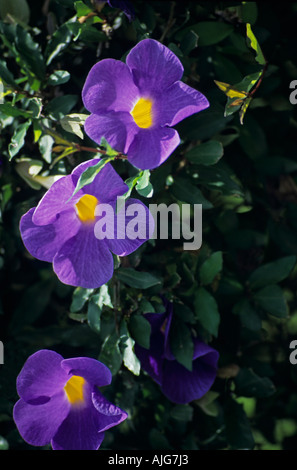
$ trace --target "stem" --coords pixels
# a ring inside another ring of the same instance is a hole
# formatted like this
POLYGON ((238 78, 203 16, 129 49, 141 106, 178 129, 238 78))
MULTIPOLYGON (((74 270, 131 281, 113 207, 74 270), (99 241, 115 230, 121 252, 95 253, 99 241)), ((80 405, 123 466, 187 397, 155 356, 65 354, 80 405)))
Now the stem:
MULTIPOLYGON (((103 155, 108 155, 106 150, 90 147, 82 146, 78 144, 75 144, 75 148, 79 151, 83 151, 95 153, 100 153, 103 155)), ((123 159, 127 159, 126 155, 123 154, 119 152, 116 156, 115 154, 115 158, 123 159)))
POLYGON ((253 96, 256 92, 260 86, 261 84, 268 67, 268 62, 266 61, 265 65, 262 71, 262 73, 258 81, 253 89, 249 94, 250 97, 254 97, 253 96))

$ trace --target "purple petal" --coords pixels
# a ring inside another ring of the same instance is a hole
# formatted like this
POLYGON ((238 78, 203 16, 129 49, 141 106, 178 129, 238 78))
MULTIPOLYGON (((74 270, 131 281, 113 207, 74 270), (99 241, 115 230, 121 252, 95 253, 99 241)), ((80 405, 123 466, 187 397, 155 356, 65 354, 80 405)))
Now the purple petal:
POLYGON ((53 437, 51 443, 54 450, 97 450, 100 446, 104 438, 104 433, 99 432, 100 415, 91 402, 85 407, 71 407, 68 415, 59 428, 57 432, 53 437))
POLYGON ((103 59, 92 67, 88 75, 82 91, 82 97, 85 108, 93 113, 100 114, 105 111, 123 111, 130 112, 136 99, 139 94, 139 90, 135 86, 131 72, 126 64, 118 60, 112 59, 103 59))
POLYGON ((30 401, 40 397, 51 397, 60 391, 64 386, 69 378, 66 373, 61 367, 61 361, 63 361, 63 357, 51 350, 40 350, 29 357, 25 363, 17 379, 17 390, 20 397, 25 401, 30 401))
POLYGON ((161 386, 162 380, 162 370, 164 347, 164 334, 160 330, 165 318, 165 314, 146 314, 145 317, 151 324, 150 348, 146 349, 142 347, 135 343, 135 353, 139 360, 141 364, 141 368, 145 371, 161 386))
POLYGON ((86 357, 77 357, 75 358, 65 359, 60 363, 63 369, 68 375, 77 375, 85 378, 89 384, 94 385, 100 386, 105 386, 110 384, 112 379, 111 373, 107 366, 95 359, 86 357))
POLYGON ((173 126, 189 116, 193 114, 201 111, 209 107, 209 102, 203 94, 180 81, 176 82, 169 89, 164 91, 156 103, 156 110, 158 122, 163 126, 173 126))
POLYGON ((56 220, 57 214, 67 209, 72 206, 76 202, 72 200, 67 203, 67 202, 73 193, 75 187, 73 184, 71 176, 70 175, 61 178, 53 184, 40 201, 36 208, 32 219, 34 224, 39 225, 47 225, 51 223, 56 220))
MULTIPOLYGON (((96 197, 100 203, 105 203, 116 200, 117 197, 122 195, 128 191, 128 186, 124 183, 122 179, 114 169, 110 163, 107 163, 99 172, 92 183, 85 186, 76 194, 90 194, 96 197)), ((94 159, 82 163, 75 168, 72 173, 73 181, 75 185, 82 173, 90 167, 100 162, 100 159, 94 159)))
POLYGON ((154 227, 154 220, 147 207, 139 200, 131 198, 125 201, 125 206, 116 212, 113 238, 107 239, 106 241, 109 248, 113 253, 119 256, 126 256, 133 252, 153 235, 154 227), (130 213, 133 215, 127 215, 127 211, 130 213), (140 237, 134 239, 136 235, 140 237))
POLYGON ((134 8, 130 1, 126 0, 108 0, 109 5, 114 8, 118 8, 122 9, 125 14, 129 20, 130 21, 134 20, 135 14, 134 8))
POLYGON ((62 213, 52 224, 46 225, 35 225, 32 221, 32 217, 34 214, 35 208, 31 208, 27 213, 22 216, 20 223, 20 231, 23 242, 26 248, 32 256, 42 261, 52 262, 55 255, 69 237, 74 236, 78 231, 80 227, 80 224, 75 212, 74 208, 62 213))
POLYGON ((114 426, 119 424, 128 417, 127 413, 107 400, 99 391, 95 390, 92 395, 92 400, 94 405, 96 409, 100 414, 100 418, 98 419, 99 427, 99 431, 102 432, 114 426))
POLYGON ((183 67, 180 61, 172 51, 158 41, 151 39, 144 39, 135 46, 129 53, 126 59, 126 63, 131 70, 133 74, 134 81, 142 93, 153 92, 162 92, 178 80, 180 80, 183 74, 183 67))
POLYGON ((132 165, 140 169, 153 169, 159 166, 167 159, 180 143, 180 139, 176 130, 169 128, 157 128, 145 129, 140 129, 129 148, 127 153, 128 159, 132 165))
POLYGON ((86 119, 84 128, 87 135, 99 145, 103 136, 112 148, 119 152, 126 153, 128 148, 133 140, 134 136, 139 130, 132 117, 129 113, 121 112, 108 112, 101 115, 92 114, 86 119))
POLYGON ((217 363, 219 358, 219 354, 218 351, 217 351, 207 344, 197 339, 194 342, 194 347, 193 360, 195 360, 201 357, 206 362, 212 367, 217 368, 217 363))
POLYGON ((15 405, 13 411, 13 418, 20 434, 27 443, 37 446, 41 446, 49 444, 52 438, 56 433, 64 419, 66 418, 69 412, 70 406, 65 397, 64 391, 61 391, 60 393, 52 397, 49 401, 44 404, 38 405, 31 405, 20 399, 15 405))
POLYGON ((193 370, 190 371, 176 361, 172 361, 164 360, 163 367, 163 379, 161 388, 164 394, 173 402, 181 404, 185 404, 202 397, 211 388, 216 376, 216 367, 209 363, 206 355, 193 361, 193 370))
POLYGON ((96 288, 106 283, 113 276, 113 257, 104 240, 96 240, 94 233, 94 225, 90 226, 82 226, 79 232, 73 237, 66 242, 55 256, 53 260, 53 268, 58 277, 63 283, 74 286, 79 286, 85 288, 96 288))

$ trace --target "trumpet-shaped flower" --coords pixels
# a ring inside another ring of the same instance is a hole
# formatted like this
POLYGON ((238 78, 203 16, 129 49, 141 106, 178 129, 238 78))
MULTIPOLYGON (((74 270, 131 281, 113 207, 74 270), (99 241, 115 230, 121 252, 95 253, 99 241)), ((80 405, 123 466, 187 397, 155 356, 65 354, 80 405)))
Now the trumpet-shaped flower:
POLYGON ((54 183, 43 197, 37 206, 31 209, 20 219, 20 230, 23 242, 28 251, 37 259, 53 263, 53 268, 59 279, 65 284, 87 288, 96 288, 107 282, 113 276, 113 255, 124 256, 134 251, 149 238, 149 233, 152 222, 150 214, 146 206, 136 199, 129 199, 126 203, 126 207, 136 205, 142 208, 144 216, 138 223, 143 230, 138 230, 140 236, 134 237, 126 231, 126 227, 133 218, 132 215, 120 219, 116 211, 117 199, 128 191, 128 187, 114 170, 110 164, 106 164, 96 176, 92 183, 82 188, 72 197, 79 177, 87 168, 98 163, 100 159, 94 159, 78 165, 70 175, 63 177, 54 183), (96 224, 102 219, 104 211, 100 212, 100 207, 107 207, 112 209, 110 217, 113 223, 109 225, 109 235, 100 239, 96 236, 96 224))
POLYGON ((118 424, 127 418, 127 413, 111 403, 103 396, 98 387, 109 385, 111 381, 111 372, 104 364, 92 358, 80 357, 65 359, 56 352, 49 350, 40 350, 27 359, 17 379, 17 390, 20 397, 13 410, 13 417, 20 434, 27 443, 36 446, 44 446, 50 444, 54 450, 95 450, 99 448, 104 438, 104 431, 118 424))
POLYGON ((217 363, 219 356, 218 352, 197 338, 193 339, 194 347, 192 367, 192 372, 177 361, 171 352, 169 342, 170 330, 173 314, 173 306, 168 302, 164 300, 166 311, 162 314, 157 314, 149 313, 145 315, 151 326, 150 348, 146 349, 136 344, 135 345, 135 352, 141 363, 142 369, 148 373, 155 382, 159 384, 164 395, 173 402, 180 404, 185 404, 202 397, 211 387, 216 377, 217 363))
POLYGON ((113 8, 118 8, 122 10, 131 22, 134 18, 135 14, 133 6, 129 0, 94 0, 96 8, 99 12, 104 6, 107 2, 109 6, 113 8))
POLYGON ((175 54, 165 46, 153 39, 143 39, 127 54, 126 63, 113 59, 104 59, 93 66, 88 75, 82 91, 82 96, 85 108, 91 112, 85 123, 85 130, 89 137, 99 144, 103 136, 115 150, 126 154, 131 164, 140 169, 152 169, 162 164, 176 148, 180 142, 179 133, 172 127, 187 117, 208 107, 209 103, 203 94, 181 81, 183 73, 183 66, 175 54))

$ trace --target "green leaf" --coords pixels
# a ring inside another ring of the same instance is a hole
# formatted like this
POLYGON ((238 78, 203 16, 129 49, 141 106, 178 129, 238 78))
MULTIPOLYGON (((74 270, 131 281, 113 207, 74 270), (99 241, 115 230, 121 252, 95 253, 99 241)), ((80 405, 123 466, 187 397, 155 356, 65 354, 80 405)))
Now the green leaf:
POLYGON ((183 405, 177 405, 173 407, 170 413, 170 416, 174 419, 178 421, 184 422, 188 422, 192 420, 193 418, 193 409, 190 405, 186 404, 185 405, 181 404, 183 405))
POLYGON ((27 0, 1 0, 0 5, 0 18, 6 21, 12 18, 18 22, 18 21, 25 24, 29 24, 30 14, 30 10, 28 5, 27 0))
POLYGON ((191 30, 187 32, 186 33, 183 37, 180 44, 180 48, 183 54, 183 55, 187 56, 194 49, 198 46, 198 36, 195 31, 191 30))
POLYGON ((54 118, 58 120, 60 120, 67 114, 68 114, 78 101, 78 96, 76 95, 65 95, 63 96, 57 97, 50 101, 46 108, 47 112, 54 118))
POLYGON ((17 117, 32 118, 33 118, 33 112, 20 109, 8 102, 5 103, 1 104, 0 105, 0 113, 2 113, 7 116, 17 117))
POLYGON ((189 328, 184 322, 177 318, 178 317, 173 316, 170 329, 170 335, 169 339, 170 343, 170 350, 173 355, 177 361, 190 371, 192 371, 194 349, 194 345, 192 336, 191 332, 189 328))
POLYGON ((296 263, 297 257, 295 256, 288 256, 279 259, 273 262, 268 263, 261 266, 254 271, 250 276, 248 280, 250 285, 251 289, 257 289, 265 286, 271 284, 275 284, 282 281, 287 278, 293 269, 296 263))
POLYGON ((252 369, 241 368, 238 374, 234 379, 235 387, 235 392, 238 396, 251 397, 262 398, 266 398, 271 396, 277 391, 272 381, 267 377, 259 377, 252 369))
POLYGON ((87 5, 85 5, 83 1, 76 1, 74 4, 75 10, 76 8, 77 15, 78 17, 82 16, 86 16, 87 15, 91 12, 92 12, 92 8, 91 10, 87 5))
POLYGON ((193 204, 202 204, 203 209, 209 209, 213 207, 212 203, 205 198, 200 190, 195 186, 191 182, 189 178, 179 177, 174 177, 174 183, 170 186, 169 191, 179 200, 186 203, 193 204))
POLYGON ((48 85, 56 86, 64 84, 68 82, 71 76, 70 73, 64 70, 57 70, 51 74, 48 80, 48 85))
POLYGON ((249 301, 249 300, 244 298, 234 305, 232 312, 240 317, 241 322, 242 326, 250 330, 255 331, 259 331, 262 327, 262 323, 261 319, 258 314, 249 301))
POLYGON ((88 323, 92 330, 96 332, 96 333, 100 332, 101 328, 101 314, 104 306, 108 307, 113 308, 107 285, 105 284, 100 287, 99 292, 98 293, 90 297, 88 305, 87 315, 87 319, 88 323))
POLYGON ((54 140, 52 136, 48 135, 44 135, 39 139, 38 143, 40 152, 43 158, 47 163, 51 163, 52 159, 52 149, 54 142, 54 140))
POLYGON ((132 336, 139 345, 146 349, 149 349, 150 345, 151 326, 149 322, 144 316, 135 314, 130 317, 129 324, 129 330, 132 336))
POLYGON ((223 252, 219 251, 218 252, 212 253, 210 257, 203 263, 199 270, 201 283, 205 285, 211 284, 216 276, 222 269, 223 263, 222 253, 223 252))
POLYGON ((139 375, 141 367, 140 366, 140 362, 134 352, 134 347, 135 341, 131 337, 128 330, 127 325, 125 320, 122 320, 120 327, 120 348, 123 352, 123 361, 125 366, 135 375, 139 375))
POLYGON ((245 413, 242 405, 238 403, 234 400, 230 398, 226 400, 224 411, 224 418, 226 429, 226 437, 231 449, 246 450, 252 450, 255 444, 249 421, 245 413))
POLYGON ((8 147, 9 157, 10 155, 10 160, 16 155, 19 153, 20 149, 24 146, 26 134, 28 129, 33 121, 28 121, 24 123, 17 126, 16 130, 15 130, 10 143, 8 147))
POLYGON ((14 87, 16 87, 17 86, 13 76, 9 70, 8 71, 7 65, 5 60, 0 60, 0 77, 3 81, 5 83, 14 87))
MULTIPOLYGON (((55 58, 59 56, 60 53, 66 49, 71 42, 72 36, 73 36, 72 31, 68 28, 68 23, 65 23, 57 30, 53 34, 51 38, 48 42, 45 51, 46 65, 50 65, 55 58)), ((71 24, 70 20, 69 24, 71 24)))
POLYGON ((145 272, 137 271, 132 268, 120 268, 116 271, 116 275, 118 280, 128 285, 128 286, 140 289, 147 289, 154 286, 161 284, 161 280, 157 277, 149 272, 145 272))
POLYGON ((70 114, 63 117, 60 121, 60 123, 63 129, 68 132, 72 133, 76 135, 81 139, 85 138, 84 137, 84 134, 81 128, 83 127, 85 121, 88 116, 89 115, 84 114, 80 114, 74 113, 75 114, 70 114))
POLYGON ((195 293, 194 301, 195 313, 196 317, 199 322, 208 333, 216 337, 218 334, 218 330, 220 322, 220 316, 215 298, 204 288, 200 287, 195 293))
MULTIPOLYGON (((234 27, 231 25, 226 23, 215 21, 203 21, 190 26, 184 30, 184 37, 187 32, 192 31, 198 35, 199 46, 208 46, 216 44, 224 39, 230 35, 234 31, 234 27)), ((182 32, 177 34, 177 38, 180 38, 182 32)))
POLYGON ((248 40, 249 46, 255 50, 256 54, 256 60, 260 65, 264 65, 266 64, 266 60, 264 56, 260 46, 253 32, 249 23, 247 23, 246 28, 246 32, 248 40))
POLYGON ((18 51, 24 63, 35 76, 41 80, 43 80, 45 75, 45 66, 42 53, 40 51, 39 44, 35 43, 31 36, 29 32, 24 30, 21 26, 17 25, 16 30, 15 44, 18 51))
POLYGON ((279 318, 288 318, 288 308, 286 300, 283 292, 281 288, 277 285, 268 285, 255 293, 253 297, 255 302, 264 310, 268 313, 279 318))
POLYGON ((78 287, 74 290, 71 304, 70 309, 71 312, 74 313, 81 311, 87 301, 90 297, 94 290, 95 289, 90 289, 79 287, 78 287))
POLYGON ((144 170, 142 175, 137 179, 135 188, 138 193, 142 196, 147 197, 152 197, 153 193, 153 187, 151 183, 150 182, 150 171, 148 170, 144 170))
POLYGON ((101 328, 101 318, 102 308, 99 304, 99 300, 100 294, 95 294, 97 295, 92 296, 89 301, 88 304, 87 317, 87 321, 91 329, 97 333, 99 333, 101 328))
POLYGON ((26 326, 33 324, 43 313, 49 303, 51 295, 54 285, 52 281, 48 279, 37 282, 25 290, 18 303, 14 311, 10 324, 10 331, 14 334, 22 330, 26 326))
POLYGON ((87 168, 80 176, 73 194, 72 196, 73 196, 81 189, 87 185, 92 183, 97 175, 106 164, 114 159, 114 157, 103 157, 98 163, 94 165, 87 168))
POLYGON ((122 355, 119 346, 120 339, 115 332, 110 335, 106 337, 102 346, 100 354, 98 358, 99 361, 104 363, 111 371, 112 375, 116 375, 120 368, 122 363, 122 355))
POLYGON ((212 165, 218 162, 222 158, 224 151, 222 144, 219 141, 211 140, 207 142, 193 148, 185 154, 185 157, 192 163, 199 165, 199 164, 204 165, 212 165))
POLYGON ((4 437, 0 436, 0 450, 8 450, 9 448, 9 444, 8 442, 4 437))

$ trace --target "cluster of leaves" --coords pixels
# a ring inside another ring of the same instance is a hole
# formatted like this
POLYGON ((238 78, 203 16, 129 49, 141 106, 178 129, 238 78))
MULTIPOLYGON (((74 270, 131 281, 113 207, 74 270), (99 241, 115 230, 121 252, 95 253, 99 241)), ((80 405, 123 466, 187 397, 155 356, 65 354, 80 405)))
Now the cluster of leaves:
POLYGON ((276 5, 257 2, 175 2, 134 0, 135 20, 130 23, 122 11, 105 6, 101 12, 96 11, 92 1, 53 0, 32 8, 29 0, 2 0, 0 10, 0 130, 0 280, 3 293, 0 306, 0 340, 4 343, 5 363, 0 368, 0 448, 29 448, 19 436, 12 419, 12 407, 16 400, 15 379, 24 362, 30 354, 41 348, 54 349, 65 357, 80 355, 98 358, 110 368, 114 379, 109 391, 110 399, 129 412, 129 419, 107 434, 102 447, 116 449, 254 449, 295 448, 297 438, 297 374, 289 359, 289 344, 297 333, 296 265, 297 247, 297 208, 296 109, 289 101, 289 83, 297 77, 295 24, 297 17, 297 3, 276 5), (130 256, 116 260, 113 280, 98 289, 76 289, 60 284, 48 264, 32 259, 21 242, 18 226, 21 215, 38 203, 46 188, 79 163, 99 154, 103 156, 102 163, 81 176, 79 187, 89 183, 108 160, 130 187, 127 196, 134 193, 146 203, 203 204, 203 242, 200 250, 183 251, 183 240, 151 240, 130 256), (139 172, 110 148, 104 138, 98 147, 84 135, 83 126, 87 113, 81 102, 81 90, 88 72, 95 62, 106 57, 122 59, 137 42, 148 36, 160 40, 178 56, 185 69, 183 80, 206 95, 210 102, 210 108, 187 119, 177 126, 182 142, 169 160, 156 170, 139 172), (149 348, 150 326, 143 314, 163 311, 160 293, 174 302, 174 320, 170 339, 172 351, 179 362, 189 369, 193 351, 191 337, 197 334, 218 350, 220 357, 218 376, 212 390, 201 399, 187 405, 174 405, 162 395, 158 386, 142 372, 133 348, 136 342, 145 348, 149 348))

